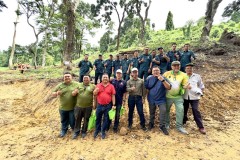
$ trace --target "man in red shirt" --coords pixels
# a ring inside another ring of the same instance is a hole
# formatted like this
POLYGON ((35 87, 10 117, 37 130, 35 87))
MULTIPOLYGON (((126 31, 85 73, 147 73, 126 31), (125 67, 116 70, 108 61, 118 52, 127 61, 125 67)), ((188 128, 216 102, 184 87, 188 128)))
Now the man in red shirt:
POLYGON ((94 134, 94 138, 96 138, 101 130, 101 135, 103 140, 104 139, 106 138, 106 134, 105 132, 108 126, 110 120, 109 119, 108 113, 112 108, 115 109, 116 107, 115 100, 115 96, 116 92, 114 87, 113 85, 109 83, 109 78, 107 73, 104 73, 102 77, 102 82, 98 84, 97 84, 96 88, 93 92, 97 99, 96 118, 96 129, 94 134), (103 124, 101 124, 102 120, 102 115, 103 117, 103 124))

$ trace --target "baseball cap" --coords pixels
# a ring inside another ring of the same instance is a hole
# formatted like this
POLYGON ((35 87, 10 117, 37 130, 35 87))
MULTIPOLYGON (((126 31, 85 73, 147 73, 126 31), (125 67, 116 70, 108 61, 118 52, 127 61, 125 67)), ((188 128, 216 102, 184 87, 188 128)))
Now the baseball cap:
POLYGON ((137 68, 132 68, 131 72, 135 71, 139 71, 138 70, 137 68))
POLYGON ((118 73, 122 73, 122 71, 123 70, 119 69, 115 72, 118 73))
POLYGON ((185 67, 189 66, 193 66, 191 67, 196 66, 192 63, 189 63, 185 65, 187 66, 185 67))
POLYGON ((170 64, 173 66, 174 65, 180 65, 180 62, 178 61, 174 61, 170 64))

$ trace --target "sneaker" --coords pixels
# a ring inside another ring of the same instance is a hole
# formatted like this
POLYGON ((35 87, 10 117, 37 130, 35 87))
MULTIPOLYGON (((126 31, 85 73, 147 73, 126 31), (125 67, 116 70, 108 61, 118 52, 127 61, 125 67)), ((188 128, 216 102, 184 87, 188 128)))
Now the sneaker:
POLYGON ((203 128, 201 128, 199 129, 200 133, 205 134, 206 134, 206 130, 203 128))
POLYGON ((188 132, 182 127, 176 129, 183 134, 188 134, 188 132))
POLYGON ((96 139, 99 133, 98 132, 94 132, 94 139, 96 139))
POLYGON ((166 128, 167 127, 162 126, 164 127, 160 127, 160 129, 165 135, 169 135, 169 133, 166 128))
POLYGON ((68 132, 64 131, 61 131, 61 133, 59 135, 60 138, 63 138, 66 134, 68 132))
POLYGON ((72 137, 72 139, 77 139, 77 138, 79 134, 80 133, 77 133, 75 132, 72 137))
POLYGON ((147 131, 147 128, 145 126, 141 126, 141 128, 143 131, 147 131))
POLYGON ((85 138, 87 134, 86 133, 82 133, 81 136, 83 138, 85 138))
POLYGON ((101 135, 102 139, 105 139, 106 137, 106 133, 104 131, 101 135))

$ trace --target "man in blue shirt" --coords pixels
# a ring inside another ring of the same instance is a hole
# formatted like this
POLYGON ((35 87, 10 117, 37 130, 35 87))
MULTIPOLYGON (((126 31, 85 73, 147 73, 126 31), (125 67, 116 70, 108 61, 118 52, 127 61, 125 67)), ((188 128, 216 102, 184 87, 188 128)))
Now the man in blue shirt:
POLYGON ((146 79, 151 71, 150 65, 152 61, 152 56, 147 52, 149 52, 149 48, 147 46, 144 50, 144 54, 140 56, 139 61, 139 78, 143 79, 143 76, 145 80, 146 79))
POLYGON ((131 69, 134 68, 140 69, 139 68, 139 61, 138 63, 139 60, 138 53, 137 49, 134 53, 133 58, 131 60, 131 69))
POLYGON ((153 66, 159 66, 160 64, 160 60, 158 55, 156 55, 156 50, 152 50, 151 57, 152 55, 152 61, 150 67, 151 65, 151 70, 153 66))
POLYGON ((183 50, 182 54, 181 55, 181 61, 180 59, 181 67, 181 71, 184 72, 185 72, 185 69, 186 65, 192 62, 192 57, 195 61, 196 58, 195 55, 191 50, 190 52, 189 48, 190 45, 189 44, 185 44, 183 50))
MULTIPOLYGON (((116 132, 117 134, 118 130, 120 115, 120 111, 122 106, 124 107, 126 99, 126 81, 124 80, 122 80, 122 70, 120 69, 119 68, 116 72, 116 78, 114 78, 111 82, 111 83, 114 87, 116 92, 115 96, 116 104, 116 112, 114 124, 113 130, 115 134, 116 132)), ((110 123, 108 128, 110 127, 111 121, 110 123)))
POLYGON ((111 53, 109 56, 109 60, 108 58, 104 63, 105 71, 108 75, 110 79, 111 76, 112 74, 113 60, 113 57, 111 53))
POLYGON ((158 55, 160 63, 160 68, 161 74, 163 74, 167 71, 168 63, 169 61, 170 63, 170 58, 164 53, 163 48, 164 47, 160 47, 158 48, 159 54, 158 55))
POLYGON ((91 62, 89 61, 88 60, 88 54, 85 54, 84 60, 80 61, 78 65, 78 66, 80 69, 80 71, 79 82, 83 82, 83 79, 84 75, 88 75, 92 70, 93 66, 91 62))
POLYGON ((168 56, 170 60, 168 64, 168 71, 171 70, 171 63, 174 61, 180 61, 181 57, 181 53, 180 52, 176 50, 177 45, 178 44, 174 43, 172 45, 172 50, 167 53, 167 57, 168 56))
POLYGON ((114 73, 114 78, 116 78, 116 72, 117 70, 122 68, 122 66, 119 55, 116 55, 116 58, 113 62, 112 72, 114 73))
POLYGON ((166 111, 166 92, 167 88, 169 91, 171 88, 171 86, 169 82, 160 74, 160 70, 158 66, 154 66, 152 70, 152 75, 149 76, 146 80, 144 84, 147 90, 148 89, 149 90, 148 94, 148 98, 150 115, 149 130, 150 130, 154 127, 154 123, 155 117, 156 107, 159 107, 160 111, 159 116, 160 124, 159 126, 161 131, 166 135, 168 135, 169 134, 167 130, 165 125, 166 111))
POLYGON ((128 56, 129 55, 125 54, 123 59, 121 61, 122 66, 122 70, 123 76, 122 74, 123 80, 127 81, 128 79, 129 81, 129 77, 130 63, 130 59, 129 61, 128 56))
POLYGON ((102 80, 102 77, 104 69, 104 65, 103 61, 102 56, 103 55, 99 54, 99 59, 96 59, 94 63, 95 77, 95 84, 96 86, 97 82, 99 78, 101 83, 102 80))

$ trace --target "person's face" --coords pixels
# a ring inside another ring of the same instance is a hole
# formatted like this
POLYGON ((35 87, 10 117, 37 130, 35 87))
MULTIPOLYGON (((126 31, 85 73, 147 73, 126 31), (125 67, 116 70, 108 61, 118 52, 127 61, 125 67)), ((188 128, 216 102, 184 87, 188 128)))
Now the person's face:
POLYGON ((110 56, 111 61, 113 58, 113 56, 110 56))
POLYGON ((193 67, 191 66, 187 66, 185 69, 186 73, 188 74, 192 74, 193 72, 193 67))
POLYGON ((184 48, 185 52, 186 51, 189 49, 189 45, 185 45, 184 48))
POLYGON ((160 54, 163 53, 163 49, 160 49, 158 50, 160 54))
POLYGON ((72 75, 70 74, 64 74, 64 82, 66 83, 70 83, 72 80, 72 75))
POLYGON ((104 83, 108 83, 109 82, 109 78, 108 75, 103 75, 102 78, 102 82, 104 83))
POLYGON ((89 84, 90 82, 90 77, 88 76, 84 76, 83 79, 83 83, 85 84, 89 84))
POLYGON ((127 59, 129 57, 126 55, 124 55, 124 59, 127 59))
POLYGON ((88 55, 85 55, 85 60, 88 60, 88 55))
POLYGON ((176 50, 176 45, 172 45, 172 50, 176 50))
POLYGON ((160 69, 158 68, 153 68, 152 71, 153 76, 158 77, 160 74, 160 69))
POLYGON ((156 51, 152 51, 152 55, 155 56, 156 55, 156 51))
POLYGON ((176 64, 177 65, 173 65, 171 66, 173 71, 176 72, 178 72, 180 69, 180 65, 176 64))
POLYGON ((99 56, 100 61, 102 58, 102 56, 99 56))
POLYGON ((147 55, 149 50, 148 48, 145 48, 144 51, 147 55))
POLYGON ((119 60, 119 56, 116 56, 116 59, 119 60))
POLYGON ((138 76, 138 71, 133 71, 132 73, 132 77, 135 78, 139 77, 138 76))
POLYGON ((138 52, 134 52, 134 57, 138 57, 138 52))
POLYGON ((122 73, 118 72, 116 74, 116 78, 118 79, 122 79, 122 73))

